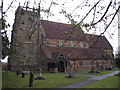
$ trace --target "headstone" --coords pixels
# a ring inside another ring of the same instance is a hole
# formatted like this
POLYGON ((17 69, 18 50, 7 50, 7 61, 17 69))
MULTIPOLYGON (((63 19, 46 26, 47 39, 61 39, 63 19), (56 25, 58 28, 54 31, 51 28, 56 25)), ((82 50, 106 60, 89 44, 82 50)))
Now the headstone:
POLYGON ((42 76, 37 76, 39 77, 35 78, 35 80, 47 80, 42 76))
POLYGON ((23 71, 22 73, 22 78, 24 78, 25 77, 25 73, 23 71))
POLYGON ((19 70, 17 70, 16 73, 16 75, 19 75, 19 70))
POLYGON ((75 78, 74 75, 70 74, 66 77, 64 78, 73 78, 71 79, 75 78))
POLYGON ((36 78, 34 79, 37 80, 44 80, 46 79, 42 76, 41 71, 42 73, 42 69, 40 67, 40 75, 36 78))
POLYGON ((17 69, 16 74, 17 75, 19 75, 21 73, 20 69, 17 69))
POLYGON ((42 69, 40 67, 40 76, 42 76, 41 73, 42 73, 42 69))
POLYGON ((29 87, 33 87, 32 86, 34 76, 32 72, 30 72, 29 84, 29 87))

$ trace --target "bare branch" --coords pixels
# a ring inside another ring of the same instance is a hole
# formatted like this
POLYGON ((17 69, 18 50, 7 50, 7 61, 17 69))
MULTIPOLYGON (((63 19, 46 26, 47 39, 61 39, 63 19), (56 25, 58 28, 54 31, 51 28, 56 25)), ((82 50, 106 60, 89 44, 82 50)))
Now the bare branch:
POLYGON ((111 1, 108 6, 105 12, 101 18, 101 19, 96 22, 91 24, 92 25, 94 25, 98 23, 102 20, 103 20, 103 19, 108 11, 112 3, 112 1, 111 1))
POLYGON ((114 19, 120 8, 120 6, 119 6, 114 15, 110 22, 105 29, 99 36, 98 38, 93 44, 90 48, 92 48, 97 42, 100 37, 106 32, 108 28, 111 24, 114 19))
POLYGON ((99 0, 89 11, 84 17, 78 24, 73 27, 75 27, 81 24, 83 21, 89 14, 100 2, 102 0, 99 0))
POLYGON ((14 1, 15 0, 12 0, 12 1, 4 13, 5 15, 6 13, 11 7, 14 1))

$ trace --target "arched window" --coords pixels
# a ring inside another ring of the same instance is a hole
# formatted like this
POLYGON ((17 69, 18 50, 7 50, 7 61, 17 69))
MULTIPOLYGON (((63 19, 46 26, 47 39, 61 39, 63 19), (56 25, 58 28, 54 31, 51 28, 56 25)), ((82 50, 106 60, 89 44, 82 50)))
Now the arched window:
POLYGON ((29 17, 27 23, 28 21, 28 25, 31 26, 32 26, 32 25, 34 21, 33 17, 29 17))
POLYGON ((70 47, 74 47, 74 44, 72 40, 70 43, 70 47))
POLYGON ((63 46, 63 41, 58 41, 58 45, 60 46, 63 46))
POLYGON ((83 47, 83 43, 81 41, 80 46, 81 47, 83 47))
POLYGON ((80 61, 79 65, 83 65, 83 61, 80 61))

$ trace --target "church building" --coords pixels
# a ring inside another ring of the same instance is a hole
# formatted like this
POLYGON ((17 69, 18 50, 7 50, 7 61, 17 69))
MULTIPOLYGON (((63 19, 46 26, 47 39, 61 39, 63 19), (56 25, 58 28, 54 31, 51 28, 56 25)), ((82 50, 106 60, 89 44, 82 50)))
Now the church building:
POLYGON ((90 34, 85 34, 81 27, 78 25, 74 25, 61 23, 45 20, 41 20, 38 11, 38 9, 35 9, 27 8, 19 6, 15 14, 15 21, 13 26, 11 42, 11 55, 9 56, 8 65, 8 69, 14 71, 16 71, 19 67, 23 70, 39 70, 40 68, 45 72, 64 72, 82 70, 94 70, 98 71, 101 70, 105 70, 109 68, 113 68, 114 66, 113 53, 113 49, 111 45, 104 35, 102 36, 90 34))

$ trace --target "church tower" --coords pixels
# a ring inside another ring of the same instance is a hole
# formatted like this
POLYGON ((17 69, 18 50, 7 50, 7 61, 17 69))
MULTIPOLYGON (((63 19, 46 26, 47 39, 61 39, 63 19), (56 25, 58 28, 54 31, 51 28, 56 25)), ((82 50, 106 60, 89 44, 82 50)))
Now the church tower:
POLYGON ((16 11, 15 15, 15 19, 12 32, 11 43, 11 55, 9 56, 8 65, 8 69, 15 71, 19 68, 24 69, 22 70, 27 70, 31 69, 31 71, 34 67, 34 69, 38 69, 39 65, 40 55, 41 36, 40 27, 40 16, 39 9, 30 8, 26 7, 22 7, 20 5, 16 11))

